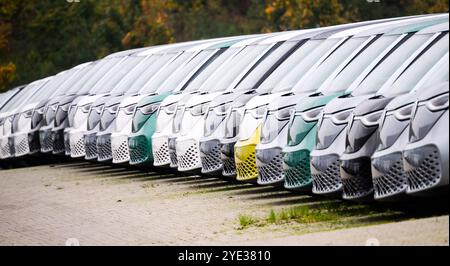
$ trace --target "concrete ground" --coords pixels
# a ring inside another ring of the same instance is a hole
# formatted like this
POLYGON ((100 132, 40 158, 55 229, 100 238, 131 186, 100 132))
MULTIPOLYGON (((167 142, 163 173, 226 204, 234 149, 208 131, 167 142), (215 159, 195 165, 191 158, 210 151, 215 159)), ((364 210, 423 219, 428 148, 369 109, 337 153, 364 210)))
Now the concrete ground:
POLYGON ((449 227, 448 198, 428 200, 409 199, 408 203, 393 204, 368 203, 360 204, 348 203, 336 198, 326 198, 291 192, 279 189, 232 182, 221 178, 179 174, 171 171, 140 170, 81 162, 74 162, 4 170, 0 170, 0 245, 64 245, 68 244, 93 245, 449 245, 449 227))

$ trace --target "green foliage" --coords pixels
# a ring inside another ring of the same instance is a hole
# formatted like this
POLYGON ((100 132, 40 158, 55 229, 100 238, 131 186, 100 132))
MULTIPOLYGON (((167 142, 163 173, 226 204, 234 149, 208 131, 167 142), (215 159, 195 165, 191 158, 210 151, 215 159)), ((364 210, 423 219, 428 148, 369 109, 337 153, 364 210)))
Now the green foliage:
POLYGON ((27 83, 40 78, 51 75, 80 63, 97 59, 113 52, 132 48, 158 44, 216 37, 315 27, 356 21, 427 13, 448 12, 448 0, 403 0, 399 1, 381 0, 377 3, 360 0, 179 0, 81 0, 77 2, 70 2, 63 0, 0 0, 0 65, 3 69, 2 75, 8 73, 8 78, 0 77, 0 88, 10 88, 14 85, 27 83), (10 63, 16 68, 13 72, 10 63))
POLYGON ((244 229, 251 225, 252 225, 257 221, 254 218, 248 215, 239 215, 238 219, 239 219, 240 228, 238 229, 244 229))

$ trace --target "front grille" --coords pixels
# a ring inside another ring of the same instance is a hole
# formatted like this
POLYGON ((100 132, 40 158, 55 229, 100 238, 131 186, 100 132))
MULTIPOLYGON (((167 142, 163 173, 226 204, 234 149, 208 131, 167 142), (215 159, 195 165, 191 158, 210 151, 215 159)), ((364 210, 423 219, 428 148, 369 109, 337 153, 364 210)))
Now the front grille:
POLYGON ((223 168, 222 175, 229 177, 233 177, 236 176, 236 170, 235 161, 234 157, 228 157, 224 158, 222 155, 222 158, 223 168))
POLYGON ((178 166, 178 161, 176 153, 176 151, 171 149, 172 150, 169 150, 170 163, 170 167, 175 168, 179 167, 178 166))
POLYGON ((183 154, 179 154, 183 151, 179 151, 177 148, 177 152, 178 170, 184 171, 196 169, 200 163, 199 152, 198 146, 194 144, 193 144, 189 146, 189 147, 183 154))
POLYGON ((100 162, 112 160, 111 140, 111 134, 106 134, 108 135, 102 135, 98 137, 97 138, 97 149, 98 161, 100 161, 100 162))
MULTIPOLYGON (((374 195, 375 199, 379 199, 387 197, 396 195, 406 191, 407 187, 407 179, 403 169, 403 164, 401 154, 400 156, 391 167, 388 172, 377 176, 373 176, 374 195)), ((381 158, 377 158, 378 160, 382 160, 382 156, 381 158)))
POLYGON ((85 136, 85 148, 86 152, 85 159, 88 160, 92 160, 96 159, 98 155, 97 152, 97 138, 95 132, 94 134, 85 136))
POLYGON ((168 144, 167 140, 164 140, 162 144, 158 147, 157 148, 154 142, 153 144, 154 150, 153 154, 154 158, 154 165, 157 166, 170 164, 170 157, 169 153, 168 144))
POLYGON ((28 154, 30 150, 28 139, 26 135, 20 135, 15 137, 15 152, 16 156, 22 156, 28 154))
POLYGON ((408 185, 407 193, 412 193, 421 191, 429 189, 433 187, 438 184, 441 179, 442 173, 442 168, 440 155, 438 150, 434 147, 424 147, 419 149, 405 153, 405 157, 406 161, 411 167, 406 173, 408 185), (423 158, 418 165, 412 165, 411 161, 410 156, 414 155, 414 153, 423 158))
POLYGON ((76 158, 80 157, 84 157, 86 153, 85 152, 85 147, 84 136, 72 136, 70 140, 70 148, 71 156, 76 158))
POLYGON ((51 131, 49 130, 44 130, 46 131, 41 131, 40 136, 40 138, 41 152, 46 153, 52 152, 54 147, 53 146, 54 141, 54 137, 51 131))
POLYGON ((38 132, 30 133, 29 138, 29 144, 28 142, 29 148, 29 153, 35 153, 39 152, 41 148, 39 140, 39 132, 37 131, 38 132))
POLYGON ((124 163, 129 161, 130 156, 129 152, 128 143, 127 139, 125 139, 121 141, 120 144, 116 142, 117 143, 112 142, 112 153, 113 163, 124 163))
POLYGON ((250 155, 246 157, 244 161, 240 161, 240 162, 236 161, 236 164, 237 180, 245 181, 246 180, 256 179, 258 175, 256 165, 256 155, 254 150, 250 155))
POLYGON ((146 162, 149 158, 150 149, 149 148, 149 144, 147 140, 144 136, 137 136, 133 141, 134 143, 132 147, 129 144, 130 159, 130 163, 133 164, 138 164, 146 162))
POLYGON ((177 168, 178 166, 178 161, 176 151, 176 138, 169 138, 168 143, 169 154, 170 162, 170 167, 173 168, 177 168))
POLYGON ((294 165, 290 165, 284 164, 284 175, 285 181, 284 186, 288 189, 298 189, 311 186, 312 182, 311 174, 309 157, 302 156, 298 162, 294 165))
POLYGON ((71 155, 71 151, 70 140, 69 133, 66 133, 65 131, 64 136, 64 143, 65 155, 69 156, 71 155))
POLYGON ((202 150, 200 158, 201 158, 202 169, 202 173, 210 173, 220 171, 222 170, 222 161, 220 155, 221 154, 220 149, 220 145, 218 141, 214 141, 214 142, 210 141, 212 142, 207 142, 213 146, 209 148, 210 152, 206 153, 202 150))
POLYGON ((260 162, 257 162, 258 181, 258 184, 264 185, 269 184, 271 184, 282 181, 284 177, 283 172, 283 161, 281 152, 280 151, 269 163, 265 164, 260 162))
MULTIPOLYGON (((343 199, 358 199, 366 197, 373 192, 373 184, 372 180, 371 169, 370 158, 361 158, 356 161, 357 164, 361 165, 358 172, 350 174, 343 166, 342 170, 347 174, 342 175, 343 193, 343 199)), ((353 164, 353 161, 344 161, 344 164, 353 164)))
MULTIPOLYGON (((313 187, 312 191, 316 194, 327 194, 339 192, 342 188, 342 184, 340 174, 340 161, 337 156, 336 156, 324 171, 319 171, 318 169, 314 169, 314 171, 311 171, 311 175, 313 187)), ((320 161, 320 156, 319 159, 320 161)))
POLYGON ((6 139, 3 141, 2 141, 0 149, 1 154, 1 158, 7 158, 11 157, 13 153, 12 148, 13 150, 13 146, 8 143, 10 142, 6 139))
POLYGON ((53 154, 57 154, 62 153, 65 151, 64 139, 64 135, 63 132, 59 131, 54 131, 56 132, 52 132, 53 138, 53 154))

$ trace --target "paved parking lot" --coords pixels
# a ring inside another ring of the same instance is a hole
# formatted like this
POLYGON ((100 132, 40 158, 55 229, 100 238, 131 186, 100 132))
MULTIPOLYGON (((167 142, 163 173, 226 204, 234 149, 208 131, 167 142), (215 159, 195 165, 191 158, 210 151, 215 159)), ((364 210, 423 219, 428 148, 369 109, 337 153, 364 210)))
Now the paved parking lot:
POLYGON ((399 244, 414 245, 448 245, 449 229, 448 200, 420 201, 408 204, 361 204, 347 203, 337 199, 323 198, 272 188, 232 182, 220 178, 191 175, 181 175, 175 172, 130 169, 82 162, 76 162, 5 170, 0 170, 0 245, 61 245, 76 243, 82 245, 226 245, 231 244, 266 245, 364 245, 368 244, 395 245, 399 244))

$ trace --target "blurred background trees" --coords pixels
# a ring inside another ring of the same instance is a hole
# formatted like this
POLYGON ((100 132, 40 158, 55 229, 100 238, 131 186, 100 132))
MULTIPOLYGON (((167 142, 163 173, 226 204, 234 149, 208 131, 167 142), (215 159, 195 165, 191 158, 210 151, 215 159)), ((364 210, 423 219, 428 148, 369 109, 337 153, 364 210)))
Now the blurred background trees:
POLYGON ((100 58, 115 51, 151 45, 215 37, 316 27, 358 21, 390 17, 442 12, 448 12, 448 0, 194 0, 190 1, 186 0, 0 0, 0 91, 44 77, 51 75, 80 63, 100 58))

